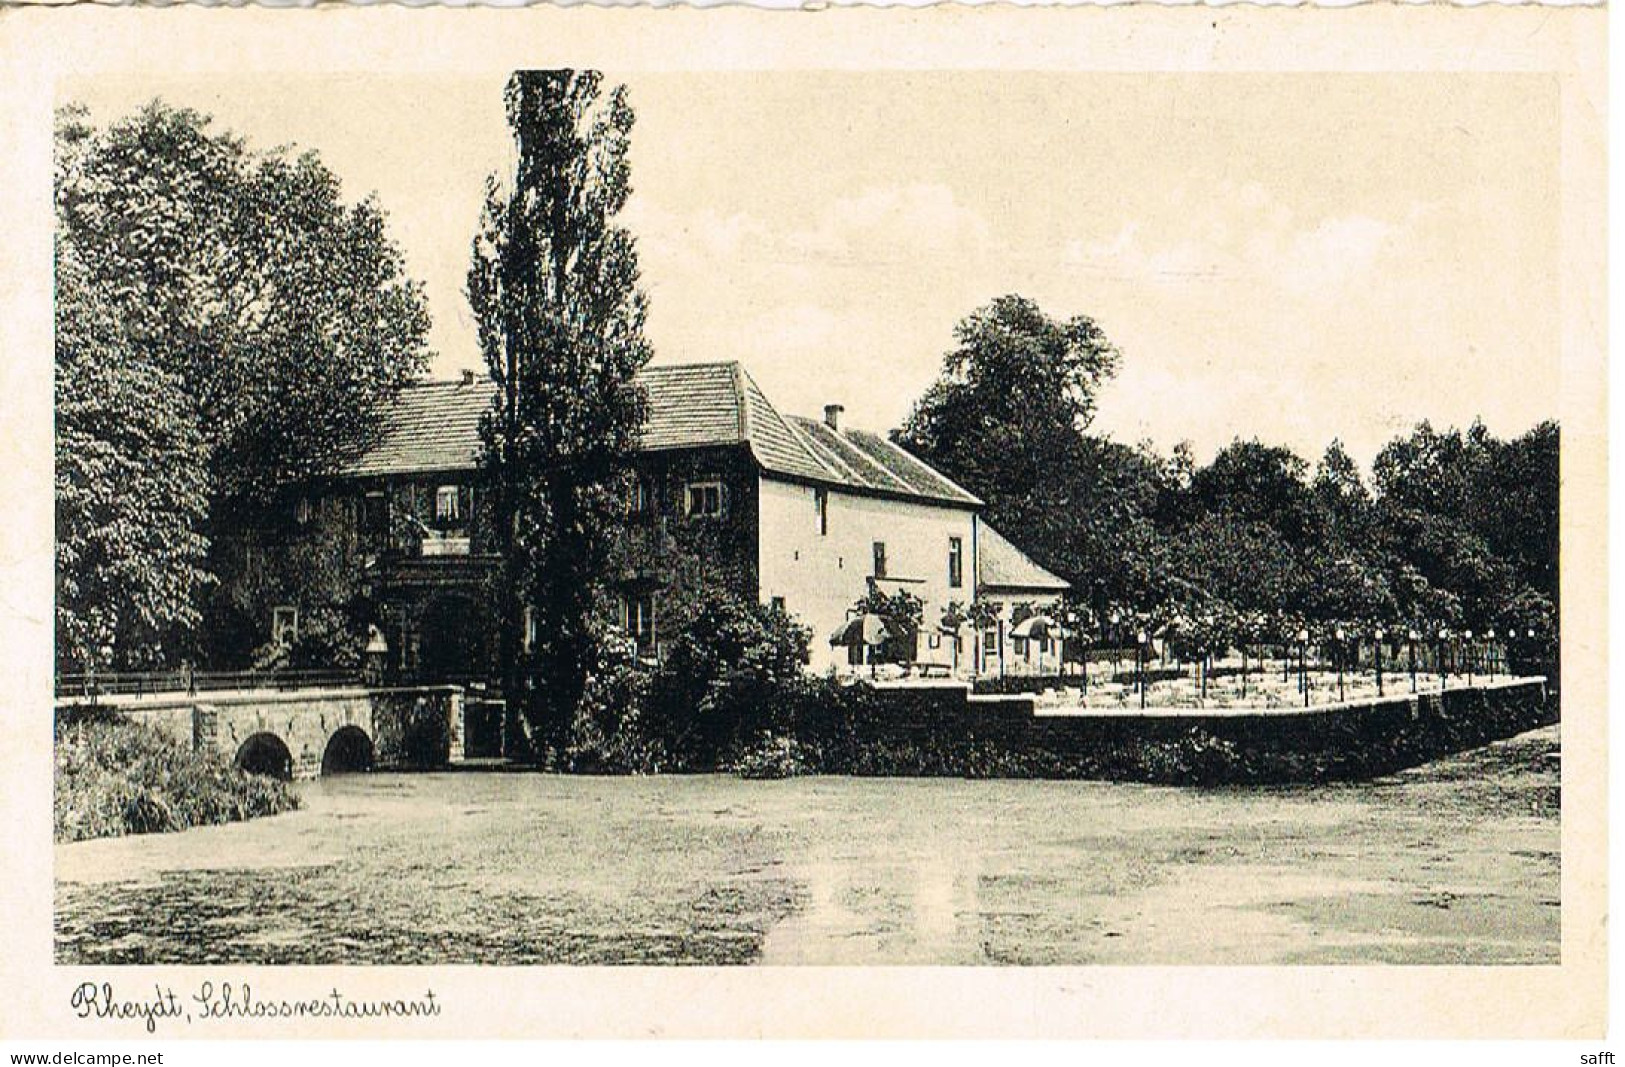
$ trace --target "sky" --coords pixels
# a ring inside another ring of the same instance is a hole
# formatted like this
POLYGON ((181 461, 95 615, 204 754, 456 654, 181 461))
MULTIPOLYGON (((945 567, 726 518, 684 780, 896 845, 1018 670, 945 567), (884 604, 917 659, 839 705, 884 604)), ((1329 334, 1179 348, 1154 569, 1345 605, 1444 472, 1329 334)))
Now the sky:
MULTIPOLYGON (((1527 74, 1027 74, 960 72, 605 73, 627 85, 638 120, 633 135, 633 197, 621 219, 636 237, 650 309, 647 331, 660 363, 740 359, 782 410, 805 415, 842 402, 848 423, 880 431, 896 426, 936 375, 957 321, 1006 292, 1032 297, 1052 316, 1090 315, 1123 352, 1122 370, 1101 394, 1095 430, 1127 442, 1147 439, 1163 451, 1188 440, 1203 461, 1237 436, 1287 444, 1312 461, 1337 437, 1361 462, 1421 420, 1464 427, 1476 417, 1504 436, 1558 415, 1558 100, 1555 80, 1527 74)), ((376 194, 413 275, 426 283, 438 378, 481 366, 463 288, 486 175, 506 168, 511 150, 500 103, 505 74, 70 82, 61 96, 85 102, 104 123, 156 96, 203 111, 256 146, 314 148, 342 180, 347 198, 376 194)))

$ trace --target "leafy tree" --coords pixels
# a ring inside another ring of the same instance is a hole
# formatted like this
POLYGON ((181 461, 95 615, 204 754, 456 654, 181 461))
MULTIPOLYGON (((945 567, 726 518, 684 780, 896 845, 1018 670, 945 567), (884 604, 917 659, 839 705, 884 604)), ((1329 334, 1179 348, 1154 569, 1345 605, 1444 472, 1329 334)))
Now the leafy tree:
POLYGON ((907 662, 912 660, 917 650, 917 637, 923 621, 923 600, 906 589, 899 589, 893 593, 887 593, 872 585, 868 592, 853 604, 849 613, 856 615, 867 613, 876 615, 884 622, 887 633, 884 643, 876 653, 879 662, 907 662))
POLYGON ((197 596, 210 580, 204 566, 207 543, 199 531, 205 512, 204 446, 199 426, 173 373, 149 360, 87 278, 88 273, 70 241, 60 238, 57 245, 55 447, 56 595, 57 658, 60 669, 153 667, 187 644, 187 633, 198 621, 197 596))
POLYGON ((940 375, 892 438, 986 500, 988 519, 1043 564, 1070 581, 1121 573, 1100 564, 1102 557, 1133 560, 1149 532, 1131 490, 1118 495, 1096 489, 1104 477, 1134 484, 1144 473, 1132 451, 1084 436, 1094 416, 1096 395, 1118 366, 1119 354, 1095 321, 1082 315, 1056 320, 1023 296, 1003 296, 965 318, 955 329, 956 347, 945 355, 940 375))
POLYGON ((339 456, 367 441, 378 405, 426 367, 428 316, 420 285, 405 277, 403 255, 387 235, 385 214, 372 198, 346 205, 338 180, 314 152, 252 151, 240 137, 213 130, 209 116, 156 101, 102 131, 91 127, 84 109, 70 106, 59 115, 56 201, 59 232, 77 248, 87 284, 99 293, 139 351, 170 376, 197 416, 213 499, 232 503, 261 498, 278 484, 325 472, 339 456))
POLYGON ((1242 522, 1257 523, 1270 527, 1294 550, 1317 545, 1323 536, 1319 513, 1307 481, 1307 463, 1286 447, 1266 445, 1255 440, 1238 440, 1220 451, 1211 463, 1196 470, 1191 477, 1189 494, 1197 514, 1225 515, 1242 522))
POLYGON ((1339 440, 1334 439, 1328 447, 1316 469, 1311 490, 1329 538, 1351 548, 1370 544, 1375 520, 1373 499, 1357 465, 1339 440))
POLYGON ((252 522, 280 485, 320 473, 369 438, 377 406, 426 365, 428 320, 420 288, 404 276, 400 250, 386 237, 384 215, 372 200, 346 205, 336 178, 313 153, 257 152, 198 113, 153 102, 134 115, 98 130, 77 105, 59 111, 56 133, 56 203, 60 265, 58 489, 62 648, 78 656, 116 632, 115 659, 157 665, 204 639, 211 654, 224 642, 250 648, 254 636, 232 620, 211 616, 197 597, 232 564, 219 549, 218 528, 252 522), (140 531, 110 518, 113 508, 139 508, 150 524, 140 531), (75 540, 81 534, 109 541, 94 552, 75 540))
POLYGON ((1309 596, 1309 575, 1282 536, 1270 525, 1225 514, 1206 516, 1174 538, 1168 559, 1171 572, 1188 591, 1176 599, 1188 603, 1194 598, 1219 600, 1241 611, 1302 610, 1309 596))
POLYGON ((539 677, 526 717, 547 744, 558 745, 580 702, 596 640, 594 619, 624 481, 647 403, 634 377, 652 353, 643 333, 646 308, 632 236, 613 221, 630 195, 628 153, 634 116, 622 86, 603 94, 597 71, 517 71, 505 87, 504 104, 517 155, 510 186, 490 178, 467 284, 482 351, 498 392, 482 423, 483 463, 494 489, 498 540, 509 570, 501 631, 501 663, 510 671, 516 663, 523 603, 533 605, 540 634, 533 656, 539 677))

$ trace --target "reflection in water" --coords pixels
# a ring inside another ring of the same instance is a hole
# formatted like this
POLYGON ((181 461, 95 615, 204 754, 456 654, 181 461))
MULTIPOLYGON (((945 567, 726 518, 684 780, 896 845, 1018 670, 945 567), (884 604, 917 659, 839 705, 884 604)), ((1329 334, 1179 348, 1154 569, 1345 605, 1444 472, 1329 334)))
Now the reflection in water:
POLYGON ((737 963, 1436 962, 1555 962, 1559 935, 1555 727, 1368 785, 1211 791, 1083 782, 835 779, 747 782, 718 776, 621 779, 518 774, 351 775, 300 785, 307 807, 283 816, 174 834, 79 843, 57 848, 56 958, 63 963, 737 963))

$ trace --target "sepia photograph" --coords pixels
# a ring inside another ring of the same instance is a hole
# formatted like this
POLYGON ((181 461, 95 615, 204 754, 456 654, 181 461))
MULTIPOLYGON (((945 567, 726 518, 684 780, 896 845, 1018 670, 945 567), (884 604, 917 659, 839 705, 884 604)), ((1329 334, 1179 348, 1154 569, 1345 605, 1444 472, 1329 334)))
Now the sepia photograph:
POLYGON ((63 101, 57 134, 58 957, 65 962, 962 963, 1555 962, 1559 943, 1558 457, 1553 99, 1521 78, 633 75, 570 69, 517 71, 501 82, 95 86, 63 101), (1261 134, 1295 102, 1291 142, 1261 134))
MULTIPOLYGON (((304 1017, 252 975, 478 965, 560 981, 715 968, 794 977, 834 966, 922 976, 1045 969, 1303 967, 1420 977, 1437 967, 1552 978, 1573 961, 1572 772, 1574 716, 1601 731, 1600 681, 1564 679, 1603 668, 1599 621, 1564 603, 1603 433, 1576 390, 1569 83, 1530 67, 1205 69, 701 62, 675 70, 606 48, 512 50, 477 66, 225 70, 145 64, 62 71, 50 99, 50 544, 49 965, 68 1016, 165 1015, 148 975, 194 967, 222 1019, 304 1017)), ((310 1017, 438 1016, 454 987, 414 980, 377 1002, 333 1000, 310 1017)))

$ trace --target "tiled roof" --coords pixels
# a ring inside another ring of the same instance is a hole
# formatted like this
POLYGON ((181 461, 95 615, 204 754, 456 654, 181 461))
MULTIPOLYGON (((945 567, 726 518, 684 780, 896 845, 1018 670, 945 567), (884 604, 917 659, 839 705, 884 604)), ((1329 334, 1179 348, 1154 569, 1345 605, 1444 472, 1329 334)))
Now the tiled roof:
MULTIPOLYGON (((781 415, 741 365, 733 362, 647 367, 638 375, 648 397, 648 416, 640 447, 651 450, 747 444, 758 462, 768 472, 849 489, 920 498, 972 507, 981 501, 884 438, 863 431, 835 430, 816 420, 781 415)), ((480 449, 479 418, 491 402, 495 386, 481 377, 473 382, 429 382, 408 387, 385 415, 381 441, 358 459, 339 472, 354 477, 473 469, 480 449)))
POLYGON ((978 523, 976 553, 978 589, 1043 592, 1060 592, 1070 588, 1069 583, 1043 568, 986 522, 978 523))
POLYGON ((369 476, 472 468, 480 445, 479 421, 490 404, 495 389, 488 379, 479 378, 472 383, 454 382, 425 382, 406 387, 384 413, 382 433, 379 442, 354 461, 341 468, 341 475, 369 476))

